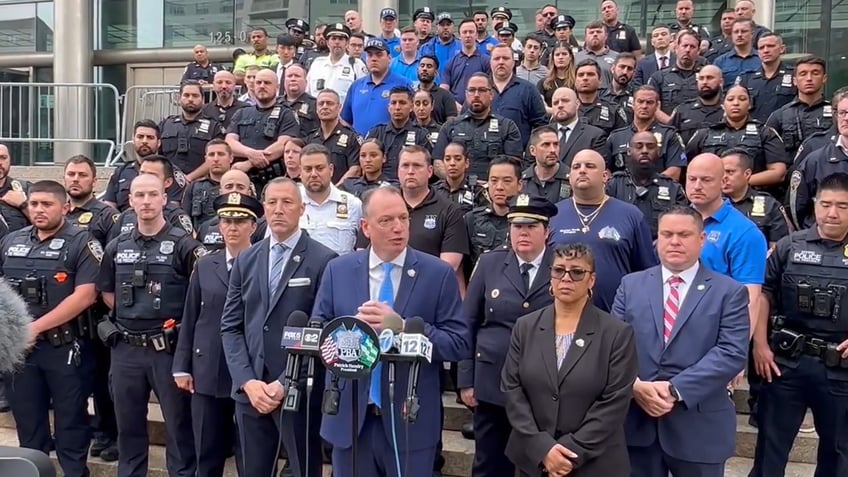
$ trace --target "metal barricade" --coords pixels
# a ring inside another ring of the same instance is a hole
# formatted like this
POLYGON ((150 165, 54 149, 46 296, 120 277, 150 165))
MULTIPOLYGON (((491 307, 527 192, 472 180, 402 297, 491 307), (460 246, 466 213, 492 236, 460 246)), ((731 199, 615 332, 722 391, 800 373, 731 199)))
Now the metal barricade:
POLYGON ((179 87, 174 85, 155 85, 153 86, 131 86, 121 98, 123 109, 120 138, 122 143, 132 140, 133 126, 136 122, 147 118, 158 124, 161 120, 170 115, 179 114, 179 87))
MULTIPOLYGON (((7 142, 20 145, 12 157, 24 164, 54 162, 53 149, 56 144, 80 144, 99 145, 109 151, 98 150, 90 153, 97 162, 111 162, 119 144, 121 121, 119 105, 120 95, 115 85, 95 83, 28 83, 0 82, 0 137, 7 142), (80 108, 76 111, 64 112, 62 108, 80 108), (70 123, 59 123, 63 121, 73 121, 70 123), (71 135, 67 131, 77 131, 71 135)), ((57 158, 61 161, 67 158, 57 158)))

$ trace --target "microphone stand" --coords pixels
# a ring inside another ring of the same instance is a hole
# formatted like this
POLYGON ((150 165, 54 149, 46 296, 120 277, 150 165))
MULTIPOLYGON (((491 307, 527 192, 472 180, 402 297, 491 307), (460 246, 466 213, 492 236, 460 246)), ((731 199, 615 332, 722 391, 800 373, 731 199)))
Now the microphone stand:
POLYGON ((352 450, 351 454, 352 460, 352 473, 353 477, 359 477, 358 460, 358 446, 359 424, 358 408, 359 404, 359 379, 355 379, 351 381, 352 389, 352 417, 353 421, 352 432, 352 450))

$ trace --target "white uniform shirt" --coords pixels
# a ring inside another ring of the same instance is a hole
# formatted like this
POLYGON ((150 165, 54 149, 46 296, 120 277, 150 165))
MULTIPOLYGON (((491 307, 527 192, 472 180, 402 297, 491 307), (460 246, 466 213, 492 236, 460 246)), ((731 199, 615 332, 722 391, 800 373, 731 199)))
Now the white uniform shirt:
POLYGON ((353 251, 362 213, 362 204, 359 198, 349 193, 342 191, 331 184, 329 196, 323 204, 319 204, 307 196, 305 186, 301 183, 299 186, 305 206, 305 211, 300 220, 300 228, 307 231, 310 237, 339 254, 342 255, 353 251))
POLYGON ((344 104, 347 93, 350 87, 355 80, 368 75, 365 65, 360 59, 354 59, 352 63, 350 58, 346 53, 337 63, 333 64, 329 56, 323 56, 315 59, 309 69, 307 76, 307 93, 316 98, 322 89, 332 89, 340 95, 340 103, 344 104), (323 85, 318 84, 323 81, 323 85))

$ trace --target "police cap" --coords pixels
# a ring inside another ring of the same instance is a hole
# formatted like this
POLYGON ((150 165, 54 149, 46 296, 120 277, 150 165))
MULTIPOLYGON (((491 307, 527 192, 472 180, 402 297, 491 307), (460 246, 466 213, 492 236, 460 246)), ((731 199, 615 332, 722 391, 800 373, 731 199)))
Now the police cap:
POLYGON ((540 222, 547 224, 550 220, 550 218, 556 215, 558 211, 556 206, 546 198, 522 193, 510 201, 510 206, 507 214, 508 222, 516 224, 530 224, 540 222))
POLYGON ((502 6, 500 7, 496 7, 491 10, 490 15, 492 19, 499 17, 505 18, 508 22, 512 19, 513 15, 510 9, 502 6))
POLYGON ((384 40, 380 38, 373 37, 368 39, 364 47, 364 51, 367 52, 370 50, 378 50, 382 51, 389 52, 389 49, 387 44, 384 40))
POLYGON ((517 33, 518 27, 515 23, 509 22, 503 22, 497 25, 496 31, 498 35, 514 35, 517 33))
POLYGON ((262 204, 256 199, 250 196, 236 192, 221 194, 214 200, 213 206, 219 218, 244 219, 257 219, 263 215, 264 210, 262 204))
POLYGON ((430 7, 423 7, 416 10, 413 15, 413 20, 418 20, 416 19, 423 18, 428 19, 432 21, 435 19, 435 15, 430 7))
POLYGON ((550 25, 551 29, 555 30, 561 28, 567 28, 572 29, 576 23, 575 19, 569 15, 558 15, 551 20, 550 25))
POLYGON ((291 18, 286 21, 285 25, 288 30, 293 30, 299 32, 303 34, 307 33, 310 29, 308 22, 302 19, 291 18))
POLYGON ((383 8, 380 13, 380 19, 383 20, 390 18, 393 19, 397 19, 398 15, 396 10, 392 8, 383 8))
POLYGON ((350 28, 341 23, 332 23, 328 25, 323 34, 325 38, 329 38, 332 36, 339 36, 348 39, 350 38, 351 34, 350 28))

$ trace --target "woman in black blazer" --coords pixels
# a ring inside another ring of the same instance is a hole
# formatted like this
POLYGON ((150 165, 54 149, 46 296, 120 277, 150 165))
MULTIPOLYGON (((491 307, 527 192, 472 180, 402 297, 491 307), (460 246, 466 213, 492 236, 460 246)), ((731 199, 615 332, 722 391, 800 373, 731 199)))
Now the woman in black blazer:
POLYGON ((590 304, 595 277, 594 257, 584 244, 569 244, 557 248, 550 274, 554 304, 519 318, 512 332, 510 348, 502 373, 501 387, 506 396, 506 411, 513 429, 505 452, 524 476, 538 477, 544 473, 554 477, 629 477, 630 468, 623 427, 632 395, 632 387, 637 375, 637 357, 632 328, 590 304))

